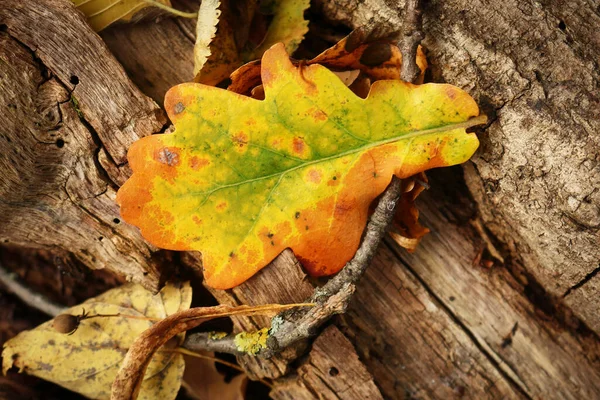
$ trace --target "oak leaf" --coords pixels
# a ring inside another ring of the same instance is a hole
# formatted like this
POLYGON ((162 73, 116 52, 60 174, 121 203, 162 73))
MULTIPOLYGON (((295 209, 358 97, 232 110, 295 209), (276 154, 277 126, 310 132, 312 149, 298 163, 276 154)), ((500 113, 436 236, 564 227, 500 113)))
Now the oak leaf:
POLYGON ((290 247, 310 274, 317 276, 332 274, 340 270, 356 251, 367 218, 369 205, 388 185, 393 174, 405 178, 431 168, 453 165, 467 161, 479 145, 477 137, 464 129, 484 122, 475 101, 459 88, 444 84, 413 85, 396 80, 378 81, 373 84, 367 99, 358 98, 327 68, 317 65, 295 67, 290 61, 283 45, 279 44, 267 51, 262 60, 262 79, 266 99, 261 101, 217 88, 191 83, 175 86, 166 94, 165 107, 175 127, 175 133, 145 137, 133 144, 127 155, 134 174, 117 193, 123 219, 141 228, 143 236, 156 246, 176 250, 198 250, 202 252, 205 278, 209 286, 225 289, 240 284, 266 265, 285 248, 290 247))
MULTIPOLYGON (((14 366, 27 373, 55 383, 90 398, 101 399, 110 397, 111 387, 127 351, 141 333, 148 329, 153 322, 148 320, 127 318, 122 316, 83 319, 73 334, 68 335, 55 331, 52 319, 30 331, 25 331, 5 343, 2 355, 3 373, 14 366)), ((161 319, 178 312, 189 309, 191 301, 192 291, 188 283, 177 285, 168 283, 159 294, 154 295, 137 284, 129 284, 106 292, 66 311, 73 315, 81 314, 83 308, 89 315, 116 314, 161 319)), ((182 354, 159 352, 153 358, 146 372, 138 399, 175 399, 183 377, 184 361, 182 354)), ((183 334, 178 337, 179 344, 183 341, 183 334)))

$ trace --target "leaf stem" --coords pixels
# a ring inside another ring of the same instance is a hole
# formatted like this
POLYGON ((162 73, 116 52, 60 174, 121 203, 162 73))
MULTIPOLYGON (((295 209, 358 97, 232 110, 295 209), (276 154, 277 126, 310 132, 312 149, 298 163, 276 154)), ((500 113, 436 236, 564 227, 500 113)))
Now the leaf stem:
POLYGON ((198 17, 198 13, 187 12, 181 11, 154 0, 142 0, 146 3, 153 6, 164 10, 172 14, 180 17, 185 18, 193 19, 198 17))

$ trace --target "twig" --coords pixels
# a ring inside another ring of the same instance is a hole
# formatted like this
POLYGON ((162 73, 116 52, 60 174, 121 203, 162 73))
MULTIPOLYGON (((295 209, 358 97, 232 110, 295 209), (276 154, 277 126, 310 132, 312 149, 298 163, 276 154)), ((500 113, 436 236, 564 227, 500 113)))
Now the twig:
POLYGON ((414 82, 421 72, 416 63, 416 55, 418 46, 425 36, 422 30, 422 22, 420 4, 420 0, 406 0, 404 12, 404 22, 402 30, 402 36, 398 44, 402 55, 401 79, 407 82, 414 82))
POLYGON ((16 274, 8 271, 0 263, 0 282, 11 292, 27 305, 40 311, 52 316, 56 316, 64 312, 68 309, 55 303, 41 295, 33 292, 26 286, 20 282, 16 274))
MULTIPOLYGON (((315 336, 318 332, 318 328, 334 315, 345 311, 351 299, 357 284, 371 262, 394 216, 397 204, 401 195, 401 181, 394 176, 385 191, 368 223, 365 236, 353 259, 348 262, 340 272, 321 288, 317 288, 307 302, 318 304, 310 309, 288 311, 281 313, 272 319, 270 332, 265 347, 252 354, 267 358, 274 356, 287 347, 315 336)), ((402 37, 399 45, 403 58, 401 77, 406 82, 414 82, 421 72, 416 63, 416 51, 424 36, 421 25, 420 0, 406 0, 402 37)), ((204 350, 224 352, 238 355, 247 354, 237 344, 238 335, 231 335, 221 338, 216 337, 209 332, 189 335, 182 347, 194 350, 204 350)))

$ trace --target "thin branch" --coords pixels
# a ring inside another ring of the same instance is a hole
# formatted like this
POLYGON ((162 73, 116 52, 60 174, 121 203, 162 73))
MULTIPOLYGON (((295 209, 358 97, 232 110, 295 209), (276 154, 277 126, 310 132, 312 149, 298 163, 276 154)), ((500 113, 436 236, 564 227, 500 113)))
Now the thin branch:
POLYGON ((422 22, 420 4, 420 0, 406 0, 404 12, 404 22, 402 32, 402 36, 398 44, 402 55, 401 79, 407 82, 415 82, 421 71, 416 62, 416 56, 418 47, 425 36, 422 30, 422 22))
POLYGON ((8 271, 0 263, 0 281, 9 291, 15 295, 26 304, 31 307, 54 317, 66 311, 66 308, 51 301, 42 295, 32 292, 27 286, 20 282, 16 274, 8 271))
MULTIPOLYGON (((322 325, 335 314, 343 313, 349 304, 358 282, 370 264, 394 216, 397 204, 401 195, 401 181, 394 176, 389 186, 385 191, 368 223, 365 236, 353 259, 346 264, 343 269, 324 286, 316 289, 314 293, 306 302, 318 304, 310 309, 284 311, 272 319, 270 332, 264 348, 252 354, 267 358, 274 356, 287 347, 315 336, 322 325)), ((421 24, 420 0, 406 0, 402 36, 399 45, 403 58, 401 77, 406 82, 415 82, 421 72, 416 63, 416 55, 419 44, 424 37, 421 24)), ((206 350, 223 352, 237 355, 246 354, 236 344, 237 334, 219 338, 209 333, 191 334, 184 343, 183 347, 194 350, 206 350)))

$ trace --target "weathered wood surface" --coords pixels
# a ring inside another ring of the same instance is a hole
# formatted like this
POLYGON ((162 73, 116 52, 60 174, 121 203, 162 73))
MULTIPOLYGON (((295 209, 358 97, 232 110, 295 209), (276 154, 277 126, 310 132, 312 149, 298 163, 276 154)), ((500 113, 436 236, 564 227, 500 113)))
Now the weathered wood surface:
POLYGON ((6 0, 0 3, 0 23, 4 28, 0 35, 0 74, 2 81, 0 97, 0 240, 8 245, 71 251, 81 262, 92 268, 107 268, 156 290, 161 279, 161 272, 151 256, 155 250, 142 239, 137 229, 120 222, 119 211, 114 201, 117 186, 127 174, 126 151, 130 144, 138 138, 161 130, 166 121, 163 111, 130 82, 121 66, 112 56, 100 38, 89 28, 81 15, 65 0, 20 1, 6 0))
MULTIPOLYGON (((467 182, 481 207, 483 222, 510 250, 511 256, 524 266, 524 275, 536 281, 556 300, 567 305, 591 328, 600 334, 600 161, 600 98, 598 94, 600 75, 598 64, 600 57, 600 12, 597 1, 569 1, 551 0, 537 1, 446 0, 428 2, 424 15, 425 42, 434 80, 446 81, 464 88, 480 102, 491 118, 490 125, 482 139, 482 148, 473 159, 475 168, 469 169, 467 182)), ((385 1, 334 0, 320 1, 321 9, 328 17, 355 27, 371 21, 395 31, 401 23, 400 7, 385 1)))
MULTIPOLYGON (((497 3, 481 1, 467 4, 454 0, 445 3, 431 2, 425 14, 428 53, 434 77, 462 86, 488 105, 487 111, 497 110, 476 162, 479 171, 469 171, 468 180, 480 207, 469 199, 459 177, 450 172, 432 172, 434 189, 422 196, 422 218, 432 230, 414 254, 408 254, 388 241, 365 276, 347 315, 337 319, 329 334, 316 341, 308 355, 290 365, 288 361, 296 356, 294 349, 273 360, 240 359, 251 375, 277 378, 274 398, 316 398, 327 393, 328 398, 344 398, 343 387, 353 375, 329 373, 330 363, 339 363, 340 331, 351 341, 359 357, 344 343, 349 366, 360 360, 370 375, 360 374, 359 386, 351 390, 372 390, 373 381, 384 398, 471 398, 475 399, 520 398, 568 399, 600 398, 600 346, 597 335, 585 329, 555 298, 569 291, 565 303, 592 328, 597 309, 592 300, 584 305, 569 299, 597 294, 594 290, 594 266, 583 266, 579 245, 583 245, 593 257, 595 250, 585 247, 597 232, 583 227, 578 237, 568 221, 558 233, 555 224, 566 188, 558 186, 560 179, 582 157, 587 158, 596 147, 580 145, 587 135, 572 135, 579 130, 552 130, 548 121, 563 127, 596 123, 576 113, 596 111, 572 109, 573 120, 560 119, 560 96, 553 85, 542 89, 555 94, 541 100, 537 75, 526 68, 537 67, 545 83, 563 68, 548 58, 535 60, 533 44, 574 56, 576 74, 588 59, 589 77, 562 88, 568 97, 579 85, 594 84, 596 75, 590 56, 598 46, 591 31, 587 37, 591 48, 582 48, 583 38, 564 45, 560 27, 557 32, 547 11, 558 12, 553 2, 519 3, 519 7, 498 9, 497 3), (523 174, 518 180, 517 154, 533 166, 543 150, 534 155, 531 136, 543 131, 549 144, 561 132, 572 146, 557 146, 555 151, 580 150, 580 155, 566 154, 562 164, 552 157, 545 160, 551 168, 541 176, 523 174), (533 223, 525 223, 517 201, 505 197, 513 190, 512 195, 540 196, 547 201, 551 193, 557 193, 557 209, 527 209, 533 223), (564 237, 576 240, 572 248, 557 248, 555 243, 548 244, 548 260, 540 257, 539 239, 531 236, 541 226, 559 246, 564 237), (515 46, 514 29, 524 29, 516 19, 524 12, 530 13, 523 46, 515 46), (507 178, 500 190, 489 183, 501 160, 507 178), (530 128, 513 123, 525 115, 532 120, 530 128), (495 244, 499 249, 505 263, 493 258, 495 244), (573 263, 561 264, 559 259, 572 255, 573 263), (477 178, 489 182, 478 192, 477 178), (558 269, 564 273, 552 279, 549 271, 558 269), (536 101, 543 101, 542 113, 536 112, 536 101), (487 227, 500 239, 486 237, 487 227), (502 31, 509 33, 506 37, 493 36, 502 31)), ((168 87, 190 78, 193 34, 189 21, 164 20, 158 23, 113 27, 102 35, 141 91, 159 101, 168 87)), ((221 302, 254 304, 270 301, 302 301, 313 287, 288 251, 250 281, 234 290, 213 292, 221 302)), ((333 10, 341 21, 355 25, 377 14, 396 22, 396 13, 369 13, 364 7, 377 7, 377 0, 355 7, 355 15, 344 19, 339 13, 354 3, 348 0, 333 10)), ((580 10, 562 17, 572 28, 584 37, 586 27, 595 20, 588 5, 579 2, 580 10)), ((266 326, 266 319, 235 320, 237 329, 253 329, 266 326)), ((116 209, 106 203, 105 209, 92 205, 93 212, 103 214, 116 209)), ((580 97, 594 105, 590 92, 582 89, 580 97)), ((188 0, 174 4, 184 9, 195 2, 188 0)), ((585 177, 590 182, 598 176, 593 168, 585 177)), ((188 264, 198 266, 193 255, 187 255, 188 264)), ((112 173, 118 183, 127 173, 112 173)), ((583 179, 574 168, 572 174, 575 181, 583 179)), ((567 101, 563 108, 570 111, 573 105, 567 101)), ((55 186, 47 192, 61 193, 55 186)), ((120 229, 134 229, 120 223, 120 229)))
POLYGON ((360 361, 355 353, 354 348, 347 338, 334 326, 328 326, 314 342, 308 355, 296 369, 295 374, 276 382, 275 388, 270 392, 270 397, 276 400, 305 400, 318 398, 330 400, 353 400, 357 399, 372 400, 383 399, 379 391, 373 382, 371 375, 360 361), (333 347, 337 351, 332 351, 333 347))

